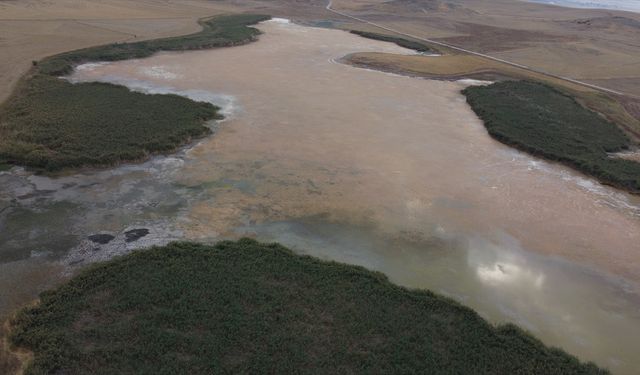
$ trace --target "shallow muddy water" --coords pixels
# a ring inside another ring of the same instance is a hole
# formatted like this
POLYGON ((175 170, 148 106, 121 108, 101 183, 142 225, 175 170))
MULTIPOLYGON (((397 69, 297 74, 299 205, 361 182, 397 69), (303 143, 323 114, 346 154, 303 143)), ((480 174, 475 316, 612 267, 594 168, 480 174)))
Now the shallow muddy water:
POLYGON ((259 25, 265 33, 256 44, 218 50, 160 54, 147 59, 81 66, 71 78, 75 81, 102 81, 119 83, 144 92, 175 93, 216 103, 224 107, 228 119, 216 126, 216 134, 175 155, 107 171, 89 172, 52 179, 14 170, 0 175, 0 315, 76 267, 149 245, 179 239, 210 241, 247 235, 280 242, 306 254, 365 266, 386 273, 394 282, 411 287, 432 289, 469 305, 494 323, 515 322, 546 342, 621 373, 633 373, 640 365, 636 352, 640 339, 640 199, 598 184, 563 167, 529 157, 491 140, 459 92, 467 84, 416 79, 355 68, 335 62, 348 53, 363 51, 410 53, 398 47, 335 30, 303 27, 278 21, 259 25))

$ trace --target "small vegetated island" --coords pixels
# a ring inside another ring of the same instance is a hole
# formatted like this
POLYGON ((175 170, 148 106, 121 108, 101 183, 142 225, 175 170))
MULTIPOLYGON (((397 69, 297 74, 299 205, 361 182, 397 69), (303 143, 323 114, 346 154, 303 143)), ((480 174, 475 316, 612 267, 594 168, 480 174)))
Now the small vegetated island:
POLYGON ((159 51, 182 51, 238 45, 255 40, 260 31, 248 26, 270 18, 264 15, 243 15, 218 16, 201 21, 203 31, 185 36, 130 43, 118 43, 84 49, 52 56, 34 64, 32 71, 19 83, 14 93, 0 108, 0 169, 14 164, 50 171, 87 166, 106 166, 144 158, 150 154, 171 151, 195 138, 208 134, 210 130, 204 123, 219 117, 218 108, 209 103, 196 102, 176 95, 150 95, 129 91, 126 87, 104 83, 89 83, 73 84, 58 77, 71 73, 75 65, 95 61, 113 61, 147 57, 159 51))
POLYGON ((571 97, 547 85, 528 81, 504 81, 485 86, 468 87, 463 92, 472 108, 484 123, 490 135, 499 141, 524 151, 553 161, 557 161, 574 168, 603 182, 634 193, 640 193, 640 163, 616 157, 610 154, 629 149, 633 145, 631 140, 614 124, 582 106, 571 97))
POLYGON ((25 374, 93 374, 340 373, 500 374, 603 374, 607 372, 591 364, 585 364, 560 350, 549 348, 511 324, 495 328, 471 310, 453 301, 426 291, 409 290, 390 283, 385 276, 357 267, 296 255, 282 246, 245 239, 235 242, 223 242, 210 246, 188 243, 174 243, 164 247, 135 252, 108 262, 91 266, 57 289, 43 294, 38 305, 21 311, 12 321, 11 344, 33 351, 33 358, 25 374))

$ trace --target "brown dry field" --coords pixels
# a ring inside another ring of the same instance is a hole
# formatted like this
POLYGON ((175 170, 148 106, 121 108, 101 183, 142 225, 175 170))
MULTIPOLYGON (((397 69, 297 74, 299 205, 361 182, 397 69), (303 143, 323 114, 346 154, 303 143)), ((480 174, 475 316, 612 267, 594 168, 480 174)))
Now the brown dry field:
MULTIPOLYGON (((382 2, 377 0, 335 0, 333 8, 402 32, 447 43, 557 75, 569 77, 627 94, 623 96, 611 95, 565 81, 480 57, 457 52, 438 46, 433 46, 445 55, 440 57, 408 56, 369 53, 355 54, 348 59, 352 64, 398 73, 438 79, 476 78, 492 80, 506 78, 529 79, 545 82, 573 95, 584 105, 617 123, 636 141, 640 141, 640 14, 626 12, 564 8, 509 0, 395 0, 382 2)), ((388 34, 393 33, 365 24, 351 24, 344 27, 388 34)))
POLYGON ((590 82, 612 89, 640 96, 640 14, 627 12, 565 8, 510 0, 399 0, 386 1, 374 0, 335 0, 333 8, 340 10, 347 10, 352 14, 403 32, 426 38, 438 40, 552 73, 590 82))

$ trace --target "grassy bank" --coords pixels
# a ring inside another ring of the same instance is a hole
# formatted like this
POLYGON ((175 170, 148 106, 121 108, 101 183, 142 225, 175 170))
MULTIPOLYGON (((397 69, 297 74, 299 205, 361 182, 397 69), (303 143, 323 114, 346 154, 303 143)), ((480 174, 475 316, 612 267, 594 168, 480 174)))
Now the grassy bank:
POLYGON ((365 38, 377 40, 394 43, 401 47, 414 50, 421 53, 436 53, 439 52, 430 47, 422 43, 399 37, 376 33, 364 31, 355 30, 351 30, 350 32, 365 38))
POLYGON ((640 163, 609 157, 608 153, 618 152, 629 148, 631 141, 617 126, 579 104, 572 98, 546 85, 524 81, 505 81, 486 86, 467 87, 463 92, 472 108, 483 121, 490 135, 496 139, 526 152, 568 165, 605 183, 636 193, 640 192, 640 163))
POLYGON ((215 17, 201 22, 203 28, 201 32, 185 36, 132 43, 117 43, 74 51, 50 57, 38 62, 18 86, 15 92, 0 108, 0 164, 16 164, 49 171, 86 166, 104 166, 143 158, 152 153, 171 151, 197 137, 207 134, 209 130, 205 125, 206 121, 216 118, 218 108, 208 103, 199 103, 173 95, 150 95, 132 92, 122 86, 93 83, 72 84, 57 77, 70 73, 75 65, 92 61, 113 61, 147 57, 159 51, 180 51, 230 46, 251 42, 259 34, 259 30, 248 26, 269 18, 262 15, 231 15, 215 17))
POLYGON ((56 290, 42 294, 40 305, 22 310, 13 321, 11 341, 15 346, 32 350, 35 356, 26 374, 63 373, 83 374, 130 373, 140 374, 279 373, 332 373, 587 374, 606 373, 593 365, 582 363, 562 351, 548 348, 514 326, 493 327, 471 310, 445 298, 426 291, 412 291, 393 285, 383 276, 358 267, 343 265, 295 255, 279 245, 264 245, 249 239, 210 246, 187 243, 175 243, 165 247, 142 251, 90 267, 56 290))

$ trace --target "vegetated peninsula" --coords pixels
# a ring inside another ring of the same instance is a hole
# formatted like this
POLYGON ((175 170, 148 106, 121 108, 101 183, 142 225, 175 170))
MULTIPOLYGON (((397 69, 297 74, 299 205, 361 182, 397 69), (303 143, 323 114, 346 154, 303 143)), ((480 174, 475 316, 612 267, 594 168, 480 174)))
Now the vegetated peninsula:
POLYGON ((350 33, 358 35, 365 38, 377 40, 394 43, 399 46, 405 48, 414 50, 421 53, 436 53, 438 52, 431 47, 419 42, 399 37, 376 33, 356 30, 350 30, 350 33))
POLYGON ((577 103, 573 98, 547 85, 526 81, 505 81, 486 86, 467 87, 463 92, 472 108, 484 123, 490 135, 501 142, 537 156, 563 163, 597 179, 602 182, 635 193, 640 193, 640 163, 611 156, 610 154, 626 150, 633 145, 630 139, 614 124, 577 103))
POLYGON ((19 84, 14 93, 0 108, 0 167, 8 165, 24 165, 35 169, 50 171, 87 166, 106 166, 144 158, 153 153, 171 151, 195 138, 208 134, 211 130, 204 124, 209 120, 218 118, 218 108, 211 104, 197 102, 175 95, 151 95, 133 92, 122 86, 102 83, 87 83, 73 84, 58 77, 70 73, 77 64, 96 61, 113 61, 147 57, 159 51, 182 51, 238 45, 255 40, 260 30, 247 26, 266 20, 269 16, 244 14, 219 16, 201 21, 203 31, 185 36, 130 43, 118 43, 78 50, 53 56, 34 63, 33 69, 19 84))
POLYGON ((39 304, 22 310, 12 321, 10 342, 16 347, 33 351, 33 358, 25 374, 64 373, 81 374, 112 373, 161 374, 185 373, 196 374, 225 373, 398 373, 459 374, 603 374, 607 372, 591 364, 585 364, 560 350, 549 348, 513 325, 494 327, 470 309, 427 291, 410 290, 391 284, 384 275, 356 267, 297 255, 277 244, 261 244, 248 238, 235 242, 221 242, 214 246, 180 243, 135 252, 108 262, 93 265, 57 289, 42 294, 39 304))

